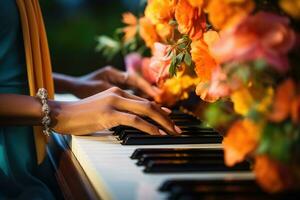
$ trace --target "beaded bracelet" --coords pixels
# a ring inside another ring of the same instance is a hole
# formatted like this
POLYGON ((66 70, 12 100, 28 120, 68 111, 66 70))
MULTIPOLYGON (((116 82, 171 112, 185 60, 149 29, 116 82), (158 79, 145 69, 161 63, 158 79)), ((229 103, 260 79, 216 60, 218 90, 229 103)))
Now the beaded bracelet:
POLYGON ((36 96, 36 97, 40 99, 42 105, 43 119, 42 117, 43 132, 46 136, 50 136, 51 132, 50 126, 51 122, 50 116, 50 109, 48 103, 48 94, 46 89, 44 88, 40 88, 37 93, 36 96))

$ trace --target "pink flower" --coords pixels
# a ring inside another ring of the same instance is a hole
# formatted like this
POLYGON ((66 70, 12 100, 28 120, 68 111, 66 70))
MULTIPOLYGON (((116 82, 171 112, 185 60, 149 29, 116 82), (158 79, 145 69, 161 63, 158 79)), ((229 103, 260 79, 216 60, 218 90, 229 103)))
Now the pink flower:
POLYGON ((197 86, 196 91, 197 95, 199 95, 201 99, 207 102, 213 102, 217 101, 220 98, 229 96, 230 92, 230 88, 228 84, 227 83, 227 77, 225 73, 223 72, 222 71, 220 67, 216 67, 212 73, 212 79, 209 81, 204 82, 200 82, 197 86))
POLYGON ((166 80, 169 76, 169 68, 171 61, 171 56, 167 56, 168 51, 170 47, 169 45, 165 45, 161 43, 156 43, 154 44, 153 55, 150 60, 148 72, 148 76, 149 76, 151 80, 155 80, 156 83, 160 84, 166 80))
POLYGON ((145 79, 152 84, 156 83, 156 78, 155 74, 157 74, 151 70, 153 69, 150 68, 150 63, 151 59, 147 57, 148 58, 143 58, 142 67, 142 75, 144 79, 145 79))
POLYGON ((281 72, 285 72, 289 66, 287 54, 294 45, 295 43, 295 34, 289 26, 289 20, 288 18, 265 12, 260 12, 256 14, 248 17, 239 24, 231 29, 225 30, 221 34, 220 40, 216 43, 212 49, 214 55, 220 63, 223 63, 235 61, 249 61, 257 59, 265 59, 265 61, 277 70, 281 72))
POLYGON ((142 56, 138 53, 131 53, 125 56, 125 61, 126 71, 129 73, 140 73, 142 65, 142 56))

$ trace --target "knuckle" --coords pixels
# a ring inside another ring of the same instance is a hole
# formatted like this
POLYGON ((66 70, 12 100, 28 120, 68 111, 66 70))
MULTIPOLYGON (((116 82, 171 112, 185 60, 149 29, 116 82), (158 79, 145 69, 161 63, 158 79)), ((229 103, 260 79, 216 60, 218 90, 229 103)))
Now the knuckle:
POLYGON ((149 101, 144 104, 146 104, 146 108, 150 110, 154 110, 155 108, 155 104, 149 101))
POLYGON ((133 124, 141 123, 140 122, 141 120, 140 119, 137 115, 133 115, 129 118, 130 120, 133 124))
POLYGON ((159 135, 159 131, 157 127, 153 126, 151 126, 150 130, 153 135, 159 135))
POLYGON ((112 92, 116 94, 120 94, 121 93, 121 89, 115 86, 110 89, 111 91, 112 92))
POLYGON ((112 70, 112 66, 106 66, 104 70, 106 72, 110 72, 112 70))
POLYGON ((112 103, 117 101, 118 100, 118 96, 112 93, 112 94, 107 95, 107 98, 109 102, 113 102, 112 103))

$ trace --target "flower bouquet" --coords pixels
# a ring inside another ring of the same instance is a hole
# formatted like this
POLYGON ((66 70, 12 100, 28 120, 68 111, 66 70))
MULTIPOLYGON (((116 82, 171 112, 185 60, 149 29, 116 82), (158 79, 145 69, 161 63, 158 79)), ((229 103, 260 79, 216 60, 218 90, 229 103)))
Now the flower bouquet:
POLYGON ((226 165, 231 166, 246 159, 253 161, 253 169, 258 183, 268 192, 276 192, 292 189, 298 189, 300 185, 300 92, 299 78, 300 42, 299 36, 300 0, 259 1, 249 0, 148 0, 143 14, 138 18, 130 13, 123 14, 123 21, 126 26, 116 31, 122 36, 112 39, 100 35, 98 48, 110 56, 119 51, 126 54, 125 62, 129 73, 139 73, 150 82, 160 87, 162 91, 161 95, 155 100, 170 106, 180 100, 188 98, 190 92, 195 91, 201 101, 210 102, 204 109, 202 117, 213 127, 224 132, 225 136, 223 142, 226 165))

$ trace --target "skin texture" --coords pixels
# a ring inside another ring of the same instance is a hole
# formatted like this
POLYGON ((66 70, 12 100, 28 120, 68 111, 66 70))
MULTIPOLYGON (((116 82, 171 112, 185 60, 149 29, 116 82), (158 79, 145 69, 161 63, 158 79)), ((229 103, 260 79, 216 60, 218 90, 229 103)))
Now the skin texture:
MULTIPOLYGON (((132 88, 133 86, 149 96, 153 98, 156 94, 157 90, 139 77, 129 76, 127 79, 124 73, 111 68, 104 68, 104 70, 99 70, 85 76, 76 78, 58 74, 54 75, 55 85, 57 92, 70 92, 83 99, 75 102, 69 102, 49 101, 50 110, 51 110, 50 116, 52 121, 51 128, 57 132, 63 134, 83 135, 121 125, 131 126, 153 135, 180 134, 181 130, 167 117, 171 110, 160 106, 146 99, 128 93, 113 85, 117 85, 126 88, 132 88), (141 116, 147 116, 162 126, 163 130, 141 118, 141 116)), ((0 125, 41 125, 42 114, 41 111, 41 103, 37 98, 24 95, 4 94, 0 94, 0 125)))
POLYGON ((56 92, 61 93, 70 92, 80 98, 84 98, 98 93, 115 86, 119 87, 123 89, 133 89, 136 93, 145 97, 154 99, 155 97, 159 95, 160 91, 157 87, 151 85, 145 80, 137 74, 128 74, 124 72, 118 70, 110 66, 107 66, 91 73, 80 77, 73 77, 61 74, 55 73, 53 74, 55 82, 55 86, 56 92))

